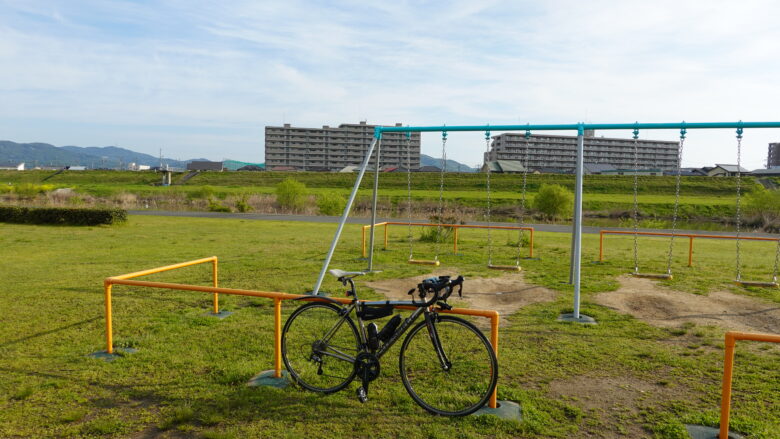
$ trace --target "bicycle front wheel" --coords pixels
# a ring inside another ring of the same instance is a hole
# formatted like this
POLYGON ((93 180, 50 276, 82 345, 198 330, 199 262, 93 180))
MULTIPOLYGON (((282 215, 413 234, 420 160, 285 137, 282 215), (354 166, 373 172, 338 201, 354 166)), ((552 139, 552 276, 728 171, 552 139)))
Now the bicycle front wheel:
POLYGON ((445 366, 437 353, 425 321, 421 322, 413 328, 404 341, 401 350, 399 362, 401 378, 407 391, 416 402, 431 413, 448 416, 464 416, 472 413, 484 406, 495 389, 498 375, 498 363, 493 349, 486 337, 472 324, 460 318, 448 316, 437 316, 434 325, 441 345, 443 356, 450 365, 445 366))
POLYGON ((292 378, 301 386, 312 391, 324 393, 331 393, 341 390, 353 380, 356 374, 354 364, 359 348, 359 341, 357 329, 349 316, 341 316, 341 308, 329 303, 312 302, 299 307, 288 319, 284 327, 282 337, 282 356, 286 367, 292 378))

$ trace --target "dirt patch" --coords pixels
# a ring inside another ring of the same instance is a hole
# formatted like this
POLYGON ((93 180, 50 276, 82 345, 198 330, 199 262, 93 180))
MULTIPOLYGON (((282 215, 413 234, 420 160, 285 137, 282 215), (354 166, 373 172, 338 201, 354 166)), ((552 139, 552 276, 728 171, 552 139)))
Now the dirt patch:
POLYGON ((659 402, 680 396, 678 389, 659 383, 653 383, 629 376, 599 377, 581 376, 550 382, 548 393, 552 398, 564 400, 582 410, 588 419, 600 419, 604 422, 594 428, 589 427, 579 433, 580 437, 595 438, 652 437, 641 425, 640 412, 643 407, 654 406, 659 402))
MULTIPOLYGON (((456 293, 448 300, 452 304, 473 309, 496 310, 501 316, 501 324, 506 324, 508 317, 520 308, 529 304, 554 301, 558 294, 551 290, 525 283, 523 273, 512 273, 494 278, 467 278, 464 283, 463 298, 458 298, 456 293)), ((366 285, 385 295, 388 299, 399 300, 409 300, 407 293, 409 289, 413 288, 425 278, 441 275, 455 275, 455 272, 444 270, 432 272, 434 273, 407 278, 368 282, 366 285)))
POLYGON ((705 296, 672 290, 659 285, 654 280, 624 276, 619 278, 620 288, 613 292, 602 293, 596 296, 595 301, 600 304, 635 317, 653 325, 663 327, 677 327, 689 322, 699 325, 715 325, 727 330, 757 332, 780 333, 780 306, 775 303, 722 291, 713 292, 705 296))

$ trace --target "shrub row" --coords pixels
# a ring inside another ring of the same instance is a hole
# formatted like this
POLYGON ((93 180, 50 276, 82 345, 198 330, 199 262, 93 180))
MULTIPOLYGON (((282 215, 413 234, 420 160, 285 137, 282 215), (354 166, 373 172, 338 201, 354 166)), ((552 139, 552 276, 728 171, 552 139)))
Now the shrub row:
POLYGON ((127 219, 127 212, 122 209, 90 209, 49 207, 43 208, 35 208, 16 206, 0 206, 0 222, 28 224, 80 225, 85 225, 89 226, 105 224, 108 225, 126 221, 127 219))

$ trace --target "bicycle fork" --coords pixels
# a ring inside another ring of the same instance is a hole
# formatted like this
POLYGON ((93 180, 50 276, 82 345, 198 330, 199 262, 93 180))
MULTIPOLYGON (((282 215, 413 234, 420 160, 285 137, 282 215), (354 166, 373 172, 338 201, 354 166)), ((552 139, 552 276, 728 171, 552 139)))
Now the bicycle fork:
POLYGON ((451 370, 452 364, 443 349, 436 326, 436 321, 439 314, 431 313, 425 313, 425 319, 426 327, 433 346, 438 358, 442 370, 447 371, 451 370))

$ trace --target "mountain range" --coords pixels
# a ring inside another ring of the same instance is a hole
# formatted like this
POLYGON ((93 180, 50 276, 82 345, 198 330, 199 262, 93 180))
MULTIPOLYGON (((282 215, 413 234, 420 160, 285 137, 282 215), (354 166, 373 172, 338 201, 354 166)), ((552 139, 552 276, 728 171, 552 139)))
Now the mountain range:
MULTIPOLYGON (((18 143, 10 141, 0 141, 0 162, 25 162, 27 168, 40 167, 83 166, 90 168, 127 168, 128 163, 135 163, 141 165, 160 166, 160 158, 115 146, 97 147, 64 146, 58 147, 45 143, 18 143)), ((163 158, 163 163, 173 168, 185 168, 187 163, 194 160, 206 160, 204 159, 193 159, 181 161, 163 158)))
MULTIPOLYGON (((126 169, 129 163, 135 163, 139 165, 160 166, 160 158, 115 146, 95 147, 64 146, 60 147, 45 143, 18 143, 10 141, 0 141, 0 165, 24 163, 28 169, 38 167, 84 166, 90 169, 102 168, 115 169, 126 169)), ((453 160, 446 160, 446 172, 474 172, 478 170, 453 160)), ((192 159, 181 161, 167 158, 163 158, 163 164, 171 168, 186 168, 186 164, 192 161, 205 159, 192 159)), ((440 168, 442 160, 421 153, 421 166, 434 166, 440 168)))
MULTIPOLYGON (((450 172, 478 172, 478 169, 473 168, 453 160, 447 159, 445 166, 445 171, 450 172)), ((436 158, 423 154, 421 154, 420 162, 422 166, 433 166, 441 169, 441 158, 436 158)))

